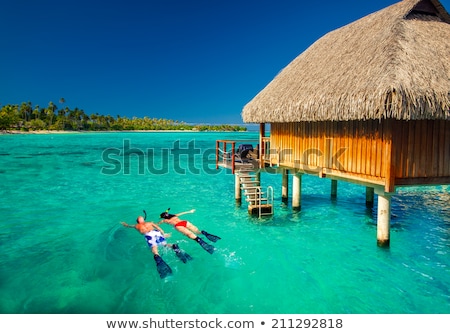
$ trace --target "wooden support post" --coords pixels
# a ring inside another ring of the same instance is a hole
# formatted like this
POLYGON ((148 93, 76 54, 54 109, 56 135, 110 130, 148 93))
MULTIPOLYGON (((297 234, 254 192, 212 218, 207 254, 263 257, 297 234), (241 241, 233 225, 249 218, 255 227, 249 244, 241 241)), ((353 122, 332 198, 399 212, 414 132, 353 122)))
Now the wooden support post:
POLYGON ((289 186, 288 180, 289 174, 289 170, 285 169, 283 169, 282 174, 282 202, 286 203, 288 200, 288 184, 289 186))
POLYGON ((366 187, 366 207, 369 208, 373 208, 374 204, 374 188, 370 187, 366 187))
POLYGON ((260 170, 257 170, 255 173, 255 179, 260 185, 261 183, 261 174, 260 170))
POLYGON ((377 242, 378 246, 388 247, 390 243, 390 229, 391 207, 391 193, 387 193, 383 191, 379 191, 381 192, 377 192, 378 198, 378 204, 377 227, 377 242))
POLYGON ((265 123, 260 123, 259 145, 259 168, 264 168, 264 161, 265 149, 265 145, 263 141, 263 139, 265 136, 265 123))
POLYGON ((216 169, 220 168, 219 167, 219 142, 220 141, 216 140, 216 169))
POLYGON ((337 197, 337 180, 331 180, 331 198, 334 199, 337 197))
POLYGON ((300 211, 301 209, 301 180, 302 174, 299 174, 295 173, 294 175, 293 173, 292 198, 292 206, 293 210, 300 211))
POLYGON ((235 196, 236 204, 239 205, 240 205, 242 200, 241 191, 241 187, 240 178, 238 174, 235 174, 235 196))
POLYGON ((232 145, 231 152, 231 160, 232 168, 231 166, 232 172, 232 174, 235 174, 235 142, 233 141, 231 145, 232 145))

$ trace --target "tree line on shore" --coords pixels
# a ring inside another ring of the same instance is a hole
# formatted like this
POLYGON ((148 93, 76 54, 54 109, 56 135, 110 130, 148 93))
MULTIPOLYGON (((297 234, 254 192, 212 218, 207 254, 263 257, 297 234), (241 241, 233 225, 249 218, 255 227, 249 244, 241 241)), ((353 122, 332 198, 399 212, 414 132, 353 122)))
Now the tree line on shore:
POLYGON ((64 105, 65 101, 62 97, 59 102, 63 106, 60 108, 51 101, 47 107, 33 106, 31 102, 24 102, 19 105, 5 105, 0 107, 0 130, 33 131, 43 130, 70 131, 123 131, 146 130, 183 130, 206 131, 246 131, 246 128, 238 125, 193 125, 180 121, 158 118, 150 118, 146 116, 142 118, 134 117, 130 118, 121 116, 113 117, 109 115, 100 115, 97 113, 88 115, 84 110, 77 108, 71 109, 64 105))

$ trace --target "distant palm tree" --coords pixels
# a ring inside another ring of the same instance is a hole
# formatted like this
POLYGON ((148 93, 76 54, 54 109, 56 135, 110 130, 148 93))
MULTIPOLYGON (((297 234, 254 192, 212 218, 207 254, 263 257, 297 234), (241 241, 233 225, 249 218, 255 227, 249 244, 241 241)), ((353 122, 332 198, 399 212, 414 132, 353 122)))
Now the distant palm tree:
POLYGON ((36 105, 32 112, 32 116, 33 115, 35 119, 38 119, 40 114, 40 109, 39 105, 36 105))
POLYGON ((23 115, 23 118, 25 122, 29 121, 31 116, 32 108, 31 102, 26 102, 28 103, 22 102, 21 106, 20 107, 20 114, 23 115))
POLYGON ((65 130, 66 116, 68 113, 70 108, 66 107, 58 110, 58 117, 61 123, 62 130, 65 130))
POLYGON ((49 119, 49 128, 52 124, 53 119, 55 112, 55 111, 57 108, 54 104, 53 102, 49 102, 48 106, 45 111, 46 114, 49 119))

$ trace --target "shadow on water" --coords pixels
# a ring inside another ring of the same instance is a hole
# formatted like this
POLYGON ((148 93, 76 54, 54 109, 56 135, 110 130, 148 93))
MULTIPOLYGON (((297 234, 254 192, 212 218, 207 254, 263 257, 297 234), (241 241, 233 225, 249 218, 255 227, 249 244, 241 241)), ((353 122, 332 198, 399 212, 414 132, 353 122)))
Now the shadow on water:
POLYGON ((89 265, 85 265, 82 273, 80 273, 84 281, 94 283, 102 280, 104 284, 115 284, 126 278, 126 273, 132 272, 133 262, 141 251, 142 244, 135 242, 129 231, 118 224, 96 235, 94 241, 90 243, 91 246, 86 255, 85 260, 89 262, 89 265))
POLYGON ((132 254, 133 249, 130 245, 130 235, 126 229, 122 225, 117 225, 112 227, 108 230, 100 234, 99 239, 100 239, 97 248, 98 252, 103 255, 104 259, 108 261, 115 261, 124 259, 129 258, 132 254))

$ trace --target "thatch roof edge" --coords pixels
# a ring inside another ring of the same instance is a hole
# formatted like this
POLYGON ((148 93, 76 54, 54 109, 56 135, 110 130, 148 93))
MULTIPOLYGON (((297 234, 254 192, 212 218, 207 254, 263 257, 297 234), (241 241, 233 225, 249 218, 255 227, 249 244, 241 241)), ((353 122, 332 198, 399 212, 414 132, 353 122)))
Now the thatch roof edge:
POLYGON ((440 2, 441 1, 435 0, 430 0, 439 12, 441 19, 445 22, 450 24, 450 15, 448 12, 440 2))
POLYGON ((439 119, 450 120, 450 36, 450 16, 438 0, 429 0, 438 12, 439 18, 429 21, 413 15, 405 19, 422 0, 404 0, 398 3, 376 12, 336 30, 331 31, 314 43, 286 67, 261 91, 243 108, 242 115, 244 122, 251 123, 277 122, 316 121, 332 120, 337 121, 392 118, 408 120, 429 119, 439 119), (349 45, 362 47, 355 57, 349 45), (324 70, 327 66, 331 66, 328 72, 324 70), (373 40, 365 41, 369 35, 373 40), (439 45, 439 50, 433 47, 439 45))

